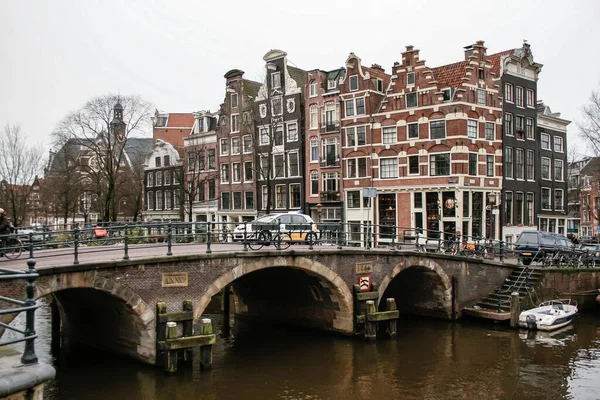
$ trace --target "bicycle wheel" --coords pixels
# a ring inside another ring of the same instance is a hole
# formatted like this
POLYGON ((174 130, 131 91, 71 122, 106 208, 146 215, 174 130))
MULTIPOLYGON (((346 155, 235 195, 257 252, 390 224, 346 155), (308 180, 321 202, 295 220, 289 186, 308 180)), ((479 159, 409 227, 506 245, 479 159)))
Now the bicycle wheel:
POLYGON ((255 232, 248 237, 247 240, 248 247, 252 250, 260 250, 264 245, 266 241, 266 234, 263 232, 255 232))
POLYGON ((275 246, 280 250, 284 250, 290 247, 291 243, 291 239, 289 235, 287 234, 278 234, 274 239, 275 246))
POLYGON ((15 259, 19 257, 22 253, 23 245, 20 239, 12 239, 14 240, 10 240, 5 251, 5 257, 9 259, 15 259))

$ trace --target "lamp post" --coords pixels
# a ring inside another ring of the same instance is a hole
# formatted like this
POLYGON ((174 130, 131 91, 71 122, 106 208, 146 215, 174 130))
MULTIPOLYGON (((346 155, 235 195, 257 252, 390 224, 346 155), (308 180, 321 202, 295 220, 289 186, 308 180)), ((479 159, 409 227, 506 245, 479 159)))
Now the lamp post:
POLYGON ((321 217, 322 207, 323 207, 321 203, 319 203, 316 205, 317 217, 317 223, 320 223, 321 217))
POLYGON ((487 205, 490 211, 489 214, 489 230, 487 233, 488 238, 495 239, 496 237, 496 233, 495 212, 496 206, 497 196, 495 192, 490 192, 487 197, 487 205))

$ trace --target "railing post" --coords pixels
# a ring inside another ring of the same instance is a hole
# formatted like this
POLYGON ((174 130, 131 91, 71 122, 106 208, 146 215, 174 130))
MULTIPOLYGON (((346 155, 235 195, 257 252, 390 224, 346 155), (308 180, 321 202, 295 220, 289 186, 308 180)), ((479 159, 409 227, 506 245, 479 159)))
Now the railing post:
POLYGON ((391 248, 395 250, 396 244, 395 245, 395 240, 397 229, 398 228, 394 225, 393 229, 392 236, 391 248))
POLYGON ((498 292, 498 303, 497 312, 500 313, 502 312, 501 305, 501 301, 502 301, 501 299, 500 292, 498 292))
POLYGON ((247 240, 247 222, 244 222, 243 240, 243 251, 248 251, 247 240))
POLYGON ((500 262, 504 262, 504 241, 502 240, 500 241, 499 258, 500 262))
POLYGON ((123 260, 128 260, 129 258, 128 251, 129 235, 129 231, 126 223, 125 227, 124 244, 124 253, 123 260))
POLYGON ((210 254, 212 253, 211 246, 211 234, 212 236, 211 229, 211 222, 207 222, 207 239, 206 243, 207 245, 206 250, 206 254, 210 254))
POLYGON ((339 226, 339 228, 337 236, 337 249, 340 250, 342 249, 342 236, 344 232, 344 227, 342 223, 340 221, 339 226))
POLYGON ((167 230, 167 256, 171 256, 172 254, 172 228, 170 220, 168 223, 167 230))
POLYGON ((80 228, 76 227, 73 232, 74 236, 74 259, 73 264, 79 264, 78 257, 79 237, 79 229, 80 228))
POLYGON ((309 245, 308 249, 311 250, 313 250, 313 237, 312 224, 311 227, 307 235, 309 239, 309 245))
POLYGON ((35 266, 36 262, 33 256, 33 243, 29 243, 30 258, 26 261, 28 267, 27 274, 31 277, 27 278, 25 307, 31 308, 26 311, 26 322, 25 337, 28 338, 25 342, 24 352, 21 361, 24 364, 38 363, 38 359, 35 353, 34 341, 36 336, 35 327, 35 308, 36 302, 34 297, 35 285, 35 279, 32 275, 36 274, 35 266))
POLYGON ((281 247, 281 224, 280 219, 278 219, 277 230, 277 241, 276 246, 279 251, 281 247))
POLYGON ((370 221, 367 221, 366 240, 366 249, 371 249, 371 225, 370 221))

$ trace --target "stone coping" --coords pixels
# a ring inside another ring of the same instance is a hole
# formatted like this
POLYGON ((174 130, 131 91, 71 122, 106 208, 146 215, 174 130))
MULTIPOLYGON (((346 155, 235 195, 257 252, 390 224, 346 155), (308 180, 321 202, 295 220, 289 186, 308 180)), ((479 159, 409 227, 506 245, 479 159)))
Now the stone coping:
POLYGON ((55 375, 55 369, 48 364, 40 363, 25 365, 21 363, 21 358, 22 354, 11 348, 3 345, 0 349, 0 399, 20 391, 29 389, 53 379, 55 375))

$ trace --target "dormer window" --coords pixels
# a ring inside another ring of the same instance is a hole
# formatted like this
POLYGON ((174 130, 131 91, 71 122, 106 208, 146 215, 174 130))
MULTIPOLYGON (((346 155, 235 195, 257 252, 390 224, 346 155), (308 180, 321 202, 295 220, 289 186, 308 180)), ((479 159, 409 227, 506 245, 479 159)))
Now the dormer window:
POLYGON ((318 84, 317 82, 313 80, 310 84, 309 86, 310 94, 309 92, 309 97, 314 97, 318 95, 318 84))
POLYGON ((413 72, 411 72, 407 74, 407 85, 414 85, 415 83, 415 73, 413 72))
POLYGON ((271 74, 271 87, 274 88, 280 88, 281 86, 281 77, 280 72, 275 72, 271 74))
POLYGON ((335 89, 337 85, 335 79, 331 79, 327 81, 327 84, 328 90, 335 89))
POLYGON ((379 92, 383 92, 383 80, 378 78, 377 77, 377 82, 376 80, 377 86, 377 91, 379 92))
POLYGON ((358 76, 356 75, 350 77, 349 86, 350 91, 356 91, 359 89, 358 80, 358 76))
POLYGON ((155 167, 161 167, 161 157, 155 157, 155 167))
POLYGON ((451 90, 449 89, 443 89, 442 91, 443 97, 443 101, 450 101, 451 99, 451 90))
POLYGON ((237 108, 238 106, 238 95, 237 93, 233 93, 232 95, 231 93, 231 107, 233 108, 237 108))

